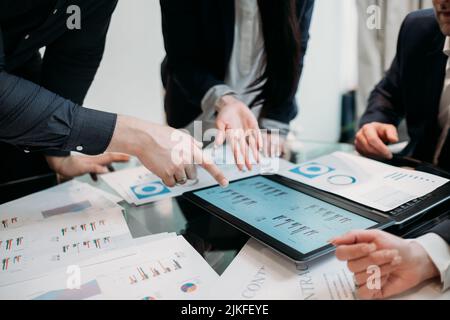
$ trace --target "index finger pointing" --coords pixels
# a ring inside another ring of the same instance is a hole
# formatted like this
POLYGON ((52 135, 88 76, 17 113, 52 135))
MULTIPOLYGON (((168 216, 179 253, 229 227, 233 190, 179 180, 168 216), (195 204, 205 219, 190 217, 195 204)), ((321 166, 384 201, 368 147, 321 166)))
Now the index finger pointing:
POLYGON ((362 258, 375 251, 376 251, 376 245, 372 243, 373 244, 369 244, 363 243, 364 244, 346 245, 342 245, 337 247, 336 252, 336 256, 338 260, 343 261, 353 260, 362 258))
POLYGON ((336 246, 339 245, 348 245, 360 243, 369 243, 374 241, 379 234, 379 230, 355 230, 357 231, 352 231, 342 236, 330 240, 331 243, 336 246))
POLYGON ((228 180, 226 179, 224 175, 218 167, 214 164, 212 160, 207 158, 205 154, 200 150, 198 148, 194 148, 194 155, 193 153, 195 163, 200 164, 218 183, 223 187, 227 187, 229 184, 228 180))
POLYGON ((206 171, 208 171, 211 176, 223 187, 227 187, 229 184, 228 180, 226 179, 224 175, 218 167, 214 164, 203 163, 202 166, 206 171))

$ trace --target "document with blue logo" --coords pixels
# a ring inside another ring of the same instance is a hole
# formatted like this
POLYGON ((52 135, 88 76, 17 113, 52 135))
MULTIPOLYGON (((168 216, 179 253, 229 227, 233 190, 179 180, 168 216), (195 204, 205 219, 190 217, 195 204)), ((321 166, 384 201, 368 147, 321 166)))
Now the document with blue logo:
POLYGON ((302 164, 293 166, 289 169, 282 172, 281 175, 325 191, 333 193, 370 207, 386 212, 394 209, 410 201, 423 196, 446 184, 450 180, 426 173, 395 167, 356 155, 342 152, 336 152, 302 164))

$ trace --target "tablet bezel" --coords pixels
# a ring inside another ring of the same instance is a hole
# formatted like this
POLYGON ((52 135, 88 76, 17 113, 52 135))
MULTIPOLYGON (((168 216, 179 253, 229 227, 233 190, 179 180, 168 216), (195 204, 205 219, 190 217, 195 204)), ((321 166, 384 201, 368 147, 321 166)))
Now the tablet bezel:
MULTIPOLYGON (((198 196, 195 193, 217 187, 217 185, 195 190, 183 194, 183 197, 224 221, 250 236, 274 249, 283 255, 296 262, 308 262, 324 255, 330 252, 334 251, 334 246, 330 244, 324 246, 305 254, 272 237, 272 236, 214 205, 198 196)), ((377 223, 376 225, 367 229, 384 229, 394 224, 393 220, 386 216, 381 215, 376 211, 371 210, 367 208, 325 192, 310 187, 301 183, 279 175, 257 175, 229 182, 231 184, 261 176, 299 192, 310 196, 338 207, 360 216, 364 217, 377 223)))

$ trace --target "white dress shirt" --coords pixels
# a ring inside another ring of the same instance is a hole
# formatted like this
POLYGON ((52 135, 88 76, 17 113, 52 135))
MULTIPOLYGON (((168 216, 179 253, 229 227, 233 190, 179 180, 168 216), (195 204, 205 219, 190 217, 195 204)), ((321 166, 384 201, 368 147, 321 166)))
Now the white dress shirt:
MULTIPOLYGON (((438 119, 438 123, 441 129, 442 129, 442 133, 438 143, 434 158, 434 164, 437 165, 440 154, 447 138, 448 133, 450 128, 450 59, 448 59, 446 69, 446 73, 443 90, 441 98, 438 119)), ((447 36, 445 43, 443 52, 448 56, 450 56, 450 38, 447 36)))
POLYGON ((418 243, 423 247, 434 264, 438 270, 440 274, 440 279, 443 286, 443 291, 444 291, 450 288, 450 247, 438 234, 430 233, 413 240, 418 243))
MULTIPOLYGON (((234 41, 231 55, 223 85, 218 85, 211 88, 205 95, 202 100, 201 105, 203 113, 197 120, 201 120, 207 122, 213 119, 220 98, 226 95, 234 95, 246 105, 250 105, 259 92, 248 93, 249 87, 263 74, 266 66, 265 61, 265 52, 264 39, 262 29, 262 21, 257 0, 235 0, 235 12, 234 41)), ((288 134, 290 125, 270 119, 260 119, 260 124, 263 128, 280 130, 280 134, 288 134)), ((252 111, 258 119, 262 107, 261 105, 252 108, 252 111)))
MULTIPOLYGON (((450 246, 441 237, 433 233, 422 236, 415 240, 417 242, 424 248, 439 271, 442 284, 443 284, 443 290, 446 290, 450 288, 450 246)), ((443 90, 441 98, 438 119, 438 123, 442 130, 442 133, 438 143, 434 159, 434 163, 437 164, 442 149, 447 137, 450 126, 450 59, 447 60, 446 73, 443 90)), ((445 43, 443 52, 450 57, 450 38, 447 36, 445 43)))

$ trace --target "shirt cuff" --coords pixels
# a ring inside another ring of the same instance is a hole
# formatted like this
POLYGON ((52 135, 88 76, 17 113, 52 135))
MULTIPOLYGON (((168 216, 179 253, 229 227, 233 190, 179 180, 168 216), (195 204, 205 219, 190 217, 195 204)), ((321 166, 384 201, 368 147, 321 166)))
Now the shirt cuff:
POLYGON ((208 117, 212 117, 216 111, 216 107, 218 102, 220 98, 226 95, 236 95, 238 94, 226 85, 217 85, 210 88, 203 98, 201 102, 201 107, 204 114, 208 117))
POLYGON ((275 130, 279 130, 280 135, 284 136, 285 137, 289 134, 290 130, 290 125, 276 120, 264 118, 261 118, 259 121, 261 129, 275 130))
POLYGON ((422 246, 425 250, 433 262, 440 273, 441 281, 443 285, 443 291, 444 291, 450 288, 450 246, 441 237, 433 233, 429 233, 414 240, 413 240, 422 246))
POLYGON ((106 150, 110 143, 116 125, 117 115, 111 113, 99 111, 82 107, 79 107, 74 119, 73 127, 65 145, 64 150, 76 151, 82 153, 90 155, 96 155, 101 154, 106 150))

